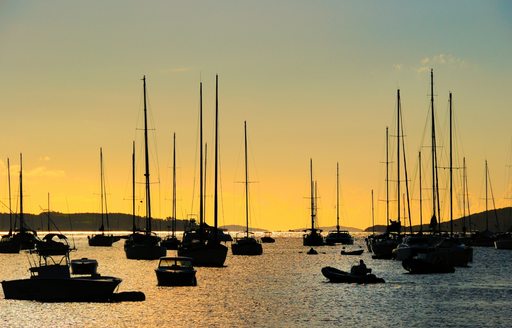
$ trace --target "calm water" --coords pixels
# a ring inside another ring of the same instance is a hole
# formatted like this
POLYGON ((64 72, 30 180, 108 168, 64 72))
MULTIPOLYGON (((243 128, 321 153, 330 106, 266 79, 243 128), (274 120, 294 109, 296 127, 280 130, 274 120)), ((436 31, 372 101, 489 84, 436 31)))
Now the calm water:
MULTIPOLYGON (((13 327, 75 326, 82 327, 153 327, 160 326, 191 327, 217 326, 242 327, 357 327, 510 327, 512 318, 511 306, 512 296, 512 251, 501 251, 489 248, 475 248, 472 268, 458 268, 454 274, 414 276, 405 274, 399 262, 372 259, 367 252, 360 257, 343 256, 339 254, 341 246, 317 248, 319 255, 305 255, 300 234, 276 234, 276 244, 264 244, 264 256, 246 257, 228 255, 225 268, 197 268, 198 287, 157 287, 154 271, 158 261, 137 261, 124 259, 123 240, 111 248, 92 248, 87 245, 86 234, 74 234, 77 251, 72 253, 71 258, 90 257, 98 260, 100 274, 117 276, 123 279, 119 291, 141 290, 146 294, 146 302, 105 304, 91 303, 67 303, 47 304, 28 301, 5 300, 0 291, 0 327, 13 327), (362 257, 373 272, 385 279, 387 284, 365 286, 327 283, 319 269, 328 265, 347 269, 362 257)), ((12 255, 0 254, 0 281, 29 276, 27 254, 12 255)), ((356 238, 356 244, 363 245, 363 235, 356 238)))

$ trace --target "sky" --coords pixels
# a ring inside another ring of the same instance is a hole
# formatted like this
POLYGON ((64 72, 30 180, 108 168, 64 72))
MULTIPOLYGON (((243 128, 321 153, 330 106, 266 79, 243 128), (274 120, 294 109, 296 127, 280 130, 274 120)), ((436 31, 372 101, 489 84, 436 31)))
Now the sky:
MULTIPOLYGON (((447 182, 448 150, 448 93, 453 92, 455 192, 454 216, 463 215, 460 195, 462 158, 466 157, 471 213, 485 210, 485 163, 487 159, 496 208, 510 205, 510 166, 512 162, 512 100, 510 93, 512 82, 512 4, 508 1, 199 1, 6 1, 0 1, 0 146, 0 213, 9 211, 7 158, 11 159, 12 211, 19 207, 18 193, 19 157, 23 152, 24 211, 36 214, 48 208, 47 199, 50 192, 50 209, 61 212, 100 212, 99 147, 103 152, 109 212, 131 213, 131 142, 136 141, 137 175, 137 214, 144 215, 143 190, 142 77, 146 75, 150 124, 151 182, 153 217, 171 216, 172 136, 176 132, 177 211, 179 219, 198 216, 199 82, 203 82, 205 140, 208 144, 206 221, 212 224, 215 75, 219 74, 220 224, 244 224, 244 172, 243 121, 248 127, 251 226, 275 230, 286 230, 310 226, 310 191, 309 160, 313 160, 313 175, 318 184, 318 221, 321 226, 336 225, 336 162, 340 164, 340 225, 362 228, 371 226, 371 189, 374 193, 375 224, 385 224, 385 129, 390 129, 390 191, 395 194, 396 92, 400 88, 413 224, 419 223, 418 151, 422 151, 423 201, 429 203, 430 109, 430 69, 434 69, 434 93, 439 147, 442 220, 448 220, 447 182)), ((396 214, 396 194, 390 197, 390 211, 396 214)), ((427 204, 423 209, 424 219, 432 214, 427 204)))

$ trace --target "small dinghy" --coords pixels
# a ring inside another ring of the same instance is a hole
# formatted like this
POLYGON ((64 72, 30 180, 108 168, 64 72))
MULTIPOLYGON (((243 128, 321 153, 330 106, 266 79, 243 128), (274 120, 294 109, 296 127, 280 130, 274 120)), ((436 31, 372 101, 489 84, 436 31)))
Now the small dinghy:
MULTIPOLYGON (((365 275, 352 274, 332 267, 324 267, 321 271, 324 276, 332 283, 347 283, 368 284, 385 283, 384 279, 376 277, 374 274, 369 273, 365 275)), ((368 272, 371 272, 371 269, 368 269, 368 272)))
POLYGON ((353 250, 347 250, 344 248, 340 251, 341 255, 361 255, 364 251, 363 249, 353 250))

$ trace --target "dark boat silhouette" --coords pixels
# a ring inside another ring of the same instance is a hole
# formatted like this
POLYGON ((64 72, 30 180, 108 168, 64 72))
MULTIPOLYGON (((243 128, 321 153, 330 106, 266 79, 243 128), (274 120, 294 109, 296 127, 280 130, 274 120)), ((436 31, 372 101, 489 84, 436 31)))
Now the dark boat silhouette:
POLYGON ((304 231, 305 233, 303 236, 303 246, 320 246, 324 245, 324 240, 321 234, 321 230, 316 228, 315 221, 317 213, 316 212, 316 202, 315 187, 316 185, 313 180, 313 168, 312 159, 310 159, 310 173, 311 195, 311 228, 304 231))
POLYGON ((208 229, 205 223, 204 216, 203 155, 203 142, 202 119, 202 83, 200 83, 200 180, 200 214, 199 212, 200 221, 199 228, 187 231, 184 234, 182 243, 177 251, 178 255, 192 258, 195 266, 219 267, 223 267, 227 255, 228 249, 225 245, 221 244, 220 233, 220 229, 218 229, 218 138, 218 77, 216 74, 216 97, 215 132, 215 154, 214 165, 215 169, 214 186, 214 226, 208 229))
POLYGON ((248 174, 247 151, 247 130, 246 123, 244 120, 245 160, 245 207, 246 225, 246 229, 242 236, 236 236, 234 241, 231 245, 233 255, 262 255, 263 249, 261 242, 255 238, 254 233, 249 233, 249 203, 248 174))
POLYGON ((161 241, 161 245, 168 250, 177 250, 181 242, 176 235, 176 135, 174 132, 173 137, 173 183, 172 194, 173 192, 172 199, 172 215, 170 219, 171 221, 171 229, 170 234, 161 241))
POLYGON ((103 160, 102 149, 100 146, 100 184, 101 216, 101 224, 99 229, 100 233, 88 237, 88 242, 89 246, 110 247, 115 242, 119 241, 121 237, 115 236, 112 234, 105 233, 105 222, 107 227, 107 231, 111 230, 110 229, 107 204, 106 189, 104 177, 103 160))
MULTIPOLYGON (((151 209, 149 160, 148 139, 147 112, 146 93, 146 80, 144 75, 143 80, 144 106, 144 134, 145 156, 145 184, 146 206, 146 227, 144 231, 136 231, 134 223, 133 227, 133 231, 131 235, 129 235, 124 245, 124 249, 127 259, 155 260, 166 255, 166 249, 160 245, 161 238, 152 232, 152 225, 151 209)), ((135 159, 134 151, 133 149, 132 158, 132 170, 135 171, 134 165, 135 159)), ((133 187, 134 190, 134 173, 132 173, 133 187)), ((133 203, 135 200, 135 194, 133 194, 133 203)))

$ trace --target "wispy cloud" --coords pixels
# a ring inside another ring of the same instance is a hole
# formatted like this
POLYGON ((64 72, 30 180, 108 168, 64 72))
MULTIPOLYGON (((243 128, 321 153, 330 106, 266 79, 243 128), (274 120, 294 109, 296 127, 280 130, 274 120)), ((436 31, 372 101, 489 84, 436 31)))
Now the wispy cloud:
POLYGON ((24 171, 24 175, 28 177, 63 177, 66 175, 64 170, 49 169, 44 166, 40 166, 30 170, 24 171))
POLYGON ((440 54, 429 57, 425 57, 420 60, 420 64, 416 70, 419 74, 430 70, 434 66, 448 65, 454 67, 459 68, 463 68, 467 66, 467 62, 463 59, 457 57, 450 54, 440 54))
POLYGON ((394 64, 393 67, 393 69, 397 71, 401 71, 403 66, 401 65, 403 64, 394 64))

